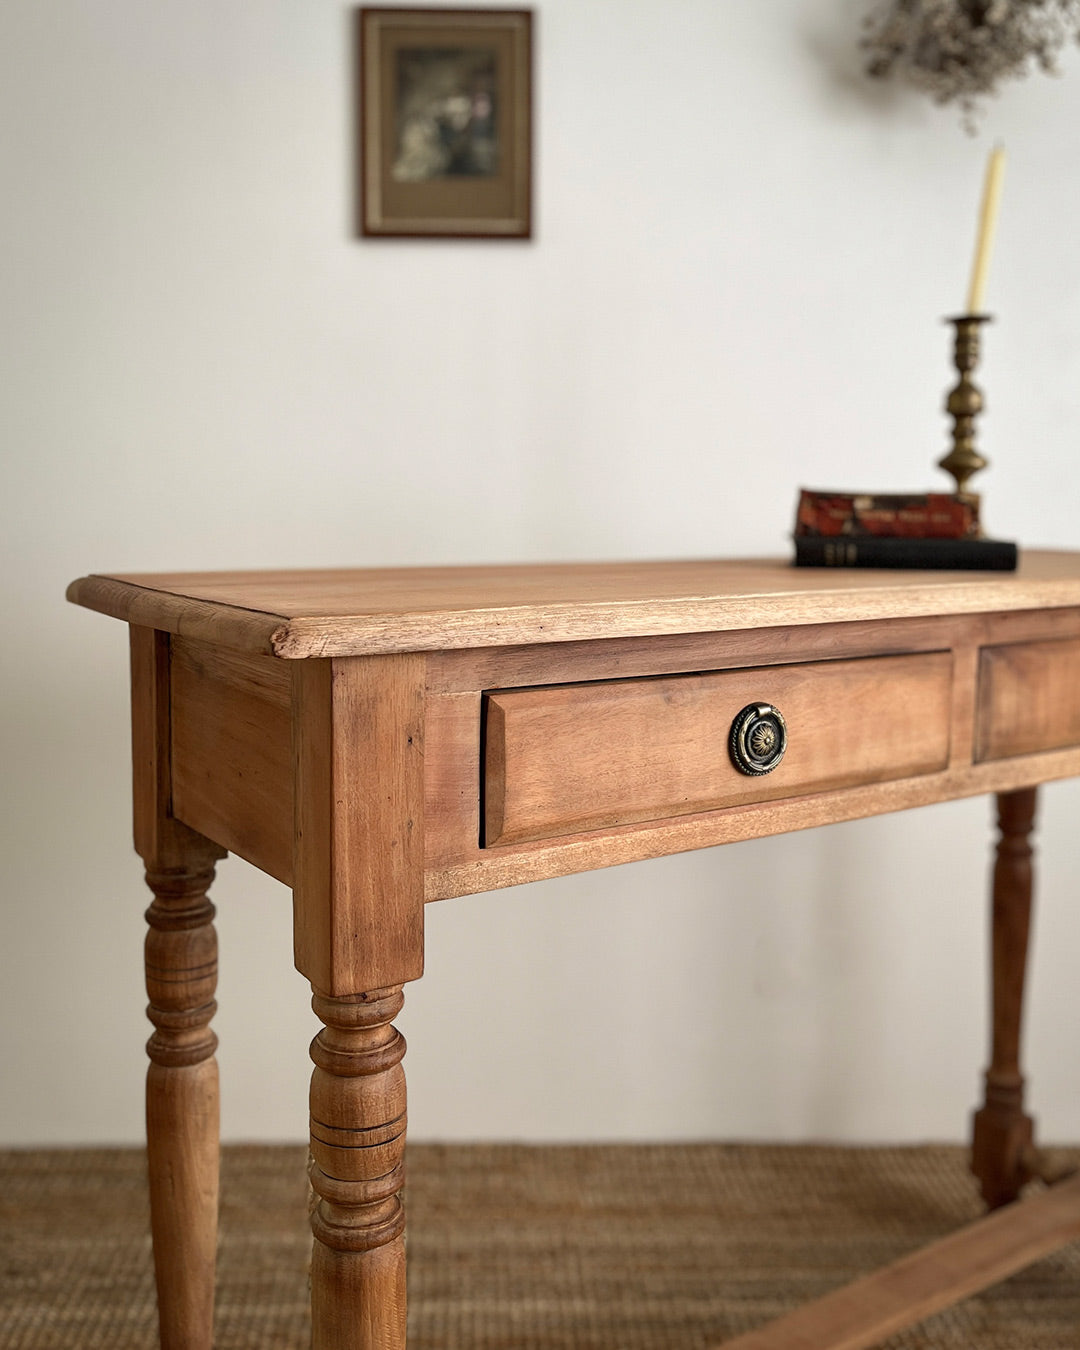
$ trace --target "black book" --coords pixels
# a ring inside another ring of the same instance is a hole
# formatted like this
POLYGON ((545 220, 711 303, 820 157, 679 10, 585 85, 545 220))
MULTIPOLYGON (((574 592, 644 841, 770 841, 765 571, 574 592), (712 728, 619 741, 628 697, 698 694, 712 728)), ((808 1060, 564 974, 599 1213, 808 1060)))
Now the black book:
POLYGON ((1015 542, 989 539, 932 539, 892 537, 798 536, 795 540, 795 566, 957 570, 988 570, 1013 571, 1017 568, 1018 552, 1015 542))

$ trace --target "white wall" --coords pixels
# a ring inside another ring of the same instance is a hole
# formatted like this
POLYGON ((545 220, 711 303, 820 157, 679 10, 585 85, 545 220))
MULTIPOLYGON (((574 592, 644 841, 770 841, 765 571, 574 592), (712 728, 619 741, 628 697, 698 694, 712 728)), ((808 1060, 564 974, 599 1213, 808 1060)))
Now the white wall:
MULTIPOLYGON (((986 146, 1002 136, 1011 163, 988 299, 999 320, 986 339, 985 489, 992 527, 1027 544, 1080 545, 1080 248, 1080 62, 1060 82, 1035 76, 992 105, 979 140, 919 96, 870 87, 858 74, 856 0, 543 0, 538 6, 537 236, 533 244, 360 242, 350 235, 349 9, 337 0, 15 0, 0 11, 0 132, 4 147, 3 710, 4 829, 0 1142, 132 1142, 141 1135, 143 886, 129 840, 125 633, 118 623, 63 605, 63 585, 84 571, 784 553, 797 485, 942 486, 929 466, 945 450, 946 316, 963 302, 986 146)), ((435 905, 429 909, 429 974, 407 994, 412 1137, 822 1137, 869 1140, 961 1137, 984 1057, 984 896, 990 805, 975 801, 435 905)), ((307 989, 291 967, 288 892, 235 859, 219 872, 221 1053, 227 1138, 301 1138, 306 1130, 307 989)), ((1080 1136, 1080 1053, 1073 985, 1079 931, 1076 784, 1044 792, 1042 886, 1029 1040, 1035 1104, 1050 1139, 1080 1136)))

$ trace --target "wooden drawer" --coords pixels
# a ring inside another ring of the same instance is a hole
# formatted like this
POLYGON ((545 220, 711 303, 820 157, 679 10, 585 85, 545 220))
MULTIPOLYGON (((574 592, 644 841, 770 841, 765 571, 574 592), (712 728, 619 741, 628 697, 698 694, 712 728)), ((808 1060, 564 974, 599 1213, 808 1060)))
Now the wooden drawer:
POLYGON ((1057 639, 986 647, 980 653, 976 757, 980 762, 1080 745, 1080 639, 1057 639))
POLYGON ((952 654, 939 652, 491 692, 485 698, 484 846, 515 843, 934 772, 946 768, 949 756, 952 654), (748 777, 736 769, 729 758, 728 737, 733 719, 748 703, 773 703, 785 717, 789 748, 779 765, 765 777, 748 777))

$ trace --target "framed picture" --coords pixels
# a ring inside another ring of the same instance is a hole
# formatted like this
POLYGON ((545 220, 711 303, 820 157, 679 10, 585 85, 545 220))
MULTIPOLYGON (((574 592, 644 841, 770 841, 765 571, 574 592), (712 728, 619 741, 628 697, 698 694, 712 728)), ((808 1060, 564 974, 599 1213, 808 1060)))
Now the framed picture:
POLYGON ((528 238, 531 234, 531 66, 531 10, 362 8, 360 12, 360 228, 365 236, 528 238))

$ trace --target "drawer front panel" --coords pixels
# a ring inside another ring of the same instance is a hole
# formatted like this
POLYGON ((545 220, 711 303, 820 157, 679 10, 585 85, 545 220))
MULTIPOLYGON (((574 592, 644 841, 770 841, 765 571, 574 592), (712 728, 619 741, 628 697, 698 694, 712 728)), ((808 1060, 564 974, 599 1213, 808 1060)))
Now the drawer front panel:
POLYGON ((976 758, 981 761, 998 759, 1080 745, 1080 639, 1059 639, 985 647, 980 654, 976 758))
POLYGON ((485 697, 484 846, 517 843, 944 770, 949 757, 952 657, 949 651, 493 692, 485 697), (734 717, 749 703, 774 704, 787 722, 787 752, 768 776, 748 777, 733 766, 727 740, 734 717))

